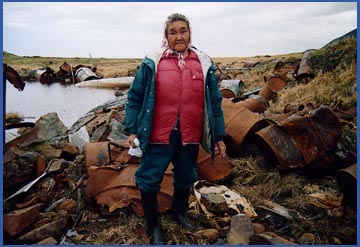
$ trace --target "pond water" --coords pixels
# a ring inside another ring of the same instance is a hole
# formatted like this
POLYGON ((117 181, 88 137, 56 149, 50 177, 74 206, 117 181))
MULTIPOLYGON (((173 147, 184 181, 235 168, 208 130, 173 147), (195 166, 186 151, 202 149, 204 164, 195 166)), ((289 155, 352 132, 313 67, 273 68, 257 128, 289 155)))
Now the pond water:
POLYGON ((25 122, 35 122, 42 116, 50 112, 56 112, 61 121, 69 128, 81 117, 95 107, 100 105, 109 100, 116 98, 115 94, 116 90, 115 89, 99 88, 94 88, 86 87, 80 88, 73 85, 65 85, 57 83, 49 85, 43 84, 39 82, 25 82, 26 85, 23 91, 18 91, 12 84, 7 81, 6 90, 6 112, 11 112, 18 113, 25 117, 25 122))

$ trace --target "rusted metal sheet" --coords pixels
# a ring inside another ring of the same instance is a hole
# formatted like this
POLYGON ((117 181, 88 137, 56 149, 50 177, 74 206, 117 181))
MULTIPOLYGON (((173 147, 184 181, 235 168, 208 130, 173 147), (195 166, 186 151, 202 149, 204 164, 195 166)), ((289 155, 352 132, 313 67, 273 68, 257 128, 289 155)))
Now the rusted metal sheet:
MULTIPOLYGON (((115 165, 99 167, 94 166, 88 167, 88 172, 89 178, 87 183, 86 192, 87 196, 91 196, 95 198, 98 204, 109 207, 109 212, 113 212, 114 210, 126 207, 131 207, 137 215, 142 216, 144 215, 143 209, 141 205, 141 198, 140 191, 136 185, 135 177, 134 175, 138 166, 137 164, 127 164, 129 165, 119 167, 115 165)), ((170 210, 173 192, 173 178, 171 170, 173 168, 171 164, 165 173, 161 185, 161 189, 158 194, 159 212, 164 212, 170 210)))
POLYGON ((332 110, 325 106, 321 106, 307 115, 303 116, 299 114, 293 114, 278 125, 272 125, 257 132, 256 135, 260 137, 257 140, 262 149, 266 153, 272 153, 277 160, 280 166, 285 169, 288 168, 303 167, 311 164, 312 167, 325 168, 331 166, 332 159, 327 157, 327 153, 334 149, 341 135, 341 125, 338 119, 332 110))
POLYGON ((209 154, 200 146, 199 150, 199 154, 197 160, 197 170, 199 178, 203 180, 207 180, 211 182, 220 182, 230 177, 233 167, 228 157, 224 158, 220 158, 218 154, 220 153, 217 150, 214 160, 211 156, 211 154, 209 154))
POLYGON ((242 80, 222 80, 220 84, 220 87, 223 98, 232 98, 236 97, 244 86, 242 80))
POLYGON ((117 164, 140 163, 140 159, 136 157, 132 156, 128 154, 129 144, 126 140, 118 143, 112 142, 104 142, 90 143, 86 143, 84 152, 85 156, 85 162, 86 166, 102 166, 117 163, 117 164))
POLYGON ((6 78, 10 83, 14 85, 14 87, 20 91, 23 91, 25 84, 22 80, 20 76, 17 71, 12 68, 13 67, 9 66, 5 63, 3 63, 3 75, 4 83, 6 78))
POLYGON ((313 79, 315 76, 313 72, 309 63, 309 60, 311 56, 316 50, 317 49, 309 49, 305 51, 302 56, 299 67, 296 74, 296 78, 298 81, 303 79, 305 78, 309 78, 313 79))
POLYGON ((239 103, 234 103, 230 100, 223 100, 222 104, 222 108, 224 112, 225 130, 227 134, 225 142, 226 142, 227 150, 230 155, 239 155, 241 150, 242 143, 247 136, 269 125, 269 121, 264 119, 258 114, 249 110, 239 103))

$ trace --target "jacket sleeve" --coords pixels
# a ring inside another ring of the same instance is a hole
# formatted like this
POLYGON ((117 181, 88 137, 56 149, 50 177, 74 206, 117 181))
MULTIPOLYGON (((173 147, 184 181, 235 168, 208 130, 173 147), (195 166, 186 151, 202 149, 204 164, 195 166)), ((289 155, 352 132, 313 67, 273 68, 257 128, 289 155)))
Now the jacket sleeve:
POLYGON ((218 81, 215 75, 216 68, 214 64, 213 63, 210 69, 208 75, 209 83, 208 83, 210 98, 212 111, 213 115, 214 123, 213 130, 214 136, 214 140, 215 142, 223 140, 223 138, 226 134, 225 132, 225 128, 223 112, 221 107, 222 101, 222 95, 219 88, 218 83, 218 81))
POLYGON ((137 134, 138 124, 138 117, 142 109, 145 91, 146 89, 145 85, 146 71, 146 66, 142 63, 136 73, 133 81, 127 94, 127 102, 125 108, 125 118, 124 123, 125 127, 124 130, 128 135, 133 134, 137 134))

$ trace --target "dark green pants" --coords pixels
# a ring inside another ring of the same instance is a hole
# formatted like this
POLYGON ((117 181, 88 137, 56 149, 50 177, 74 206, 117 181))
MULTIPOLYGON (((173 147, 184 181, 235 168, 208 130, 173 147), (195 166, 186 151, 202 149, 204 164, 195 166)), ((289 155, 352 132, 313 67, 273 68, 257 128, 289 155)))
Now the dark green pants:
POLYGON ((147 149, 144 153, 141 163, 135 174, 136 182, 142 192, 158 192, 165 172, 170 162, 172 162, 174 166, 173 172, 174 178, 174 188, 185 189, 190 188, 197 179, 197 172, 196 170, 197 158, 199 150, 199 144, 190 144, 183 146, 182 144, 180 132, 177 130, 173 130, 170 137, 170 144, 149 144, 147 149))

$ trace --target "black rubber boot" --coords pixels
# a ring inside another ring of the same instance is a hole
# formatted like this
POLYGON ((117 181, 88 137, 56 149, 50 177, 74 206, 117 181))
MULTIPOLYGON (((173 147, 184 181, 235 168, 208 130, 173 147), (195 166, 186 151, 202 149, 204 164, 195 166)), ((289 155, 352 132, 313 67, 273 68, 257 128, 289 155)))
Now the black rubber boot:
POLYGON ((191 224, 186 215, 185 212, 188 208, 189 204, 188 201, 190 194, 190 189, 177 189, 175 188, 173 197, 172 208, 172 215, 173 219, 177 222, 184 228, 188 230, 193 231, 196 229, 194 225, 191 224))
POLYGON ((148 233, 150 240, 151 244, 156 245, 164 245, 165 243, 162 234, 162 229, 159 217, 158 216, 158 208, 157 193, 146 193, 142 191, 141 192, 141 201, 147 223, 148 233))

